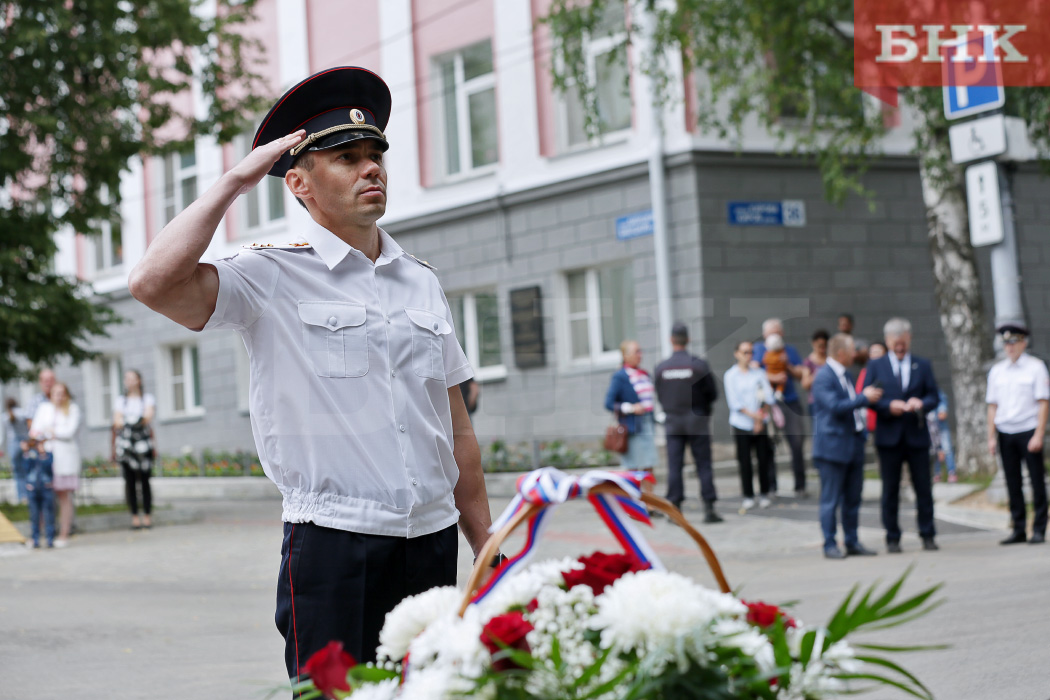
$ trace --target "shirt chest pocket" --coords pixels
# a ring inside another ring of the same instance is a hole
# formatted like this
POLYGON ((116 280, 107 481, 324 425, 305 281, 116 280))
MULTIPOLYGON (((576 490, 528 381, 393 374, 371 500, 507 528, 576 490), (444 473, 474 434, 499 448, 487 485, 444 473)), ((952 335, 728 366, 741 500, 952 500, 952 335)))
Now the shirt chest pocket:
POLYGON ((304 349, 317 376, 332 378, 360 377, 367 373, 369 364, 365 306, 355 302, 321 300, 317 301, 299 301, 298 312, 302 325, 304 349))
POLYGON ((440 315, 425 309, 405 307, 405 311, 411 322, 413 367, 416 374, 422 377, 441 380, 445 378, 443 355, 444 336, 452 332, 451 325, 440 315))

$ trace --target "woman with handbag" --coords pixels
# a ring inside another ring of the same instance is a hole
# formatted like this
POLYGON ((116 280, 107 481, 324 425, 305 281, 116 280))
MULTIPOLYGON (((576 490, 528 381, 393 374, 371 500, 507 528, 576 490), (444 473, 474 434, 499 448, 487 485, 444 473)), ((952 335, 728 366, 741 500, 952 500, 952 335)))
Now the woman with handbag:
POLYGON ((743 496, 742 509, 747 510, 755 506, 753 481, 752 452, 757 456, 760 493, 758 504, 764 508, 771 505, 770 494, 775 492, 773 481, 773 445, 769 430, 774 412, 778 409, 772 388, 764 371, 751 366, 754 345, 749 341, 740 341, 734 353, 737 363, 724 374, 724 390, 730 413, 729 421, 735 440, 743 496))
POLYGON ((124 376, 125 392, 114 401, 113 430, 114 441, 112 458, 121 464, 125 483, 126 498, 132 517, 132 530, 150 529, 152 500, 149 480, 155 456, 152 428, 152 422, 155 415, 155 400, 153 396, 144 392, 141 374, 136 370, 128 370, 124 376), (137 491, 140 485, 142 493, 143 517, 139 519, 137 491))
POLYGON ((625 340, 620 347, 624 366, 612 376, 605 400, 605 408, 614 413, 618 424, 626 429, 628 435, 627 448, 621 459, 621 466, 627 469, 652 471, 657 461, 654 431, 654 388, 650 375, 639 367, 642 356, 639 344, 633 340, 625 340))

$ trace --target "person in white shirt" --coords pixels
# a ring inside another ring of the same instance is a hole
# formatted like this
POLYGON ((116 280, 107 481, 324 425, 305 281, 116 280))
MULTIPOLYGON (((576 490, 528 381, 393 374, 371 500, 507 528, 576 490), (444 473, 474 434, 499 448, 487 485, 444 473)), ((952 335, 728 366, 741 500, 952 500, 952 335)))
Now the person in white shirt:
POLYGON ((404 598, 438 585, 456 585, 458 525, 476 556, 486 540, 491 520, 476 438, 458 385, 474 374, 453 332, 452 315, 434 269, 409 255, 376 223, 387 209, 387 177, 383 156, 389 145, 383 132, 391 109, 390 91, 380 77, 363 68, 337 67, 311 76, 289 90, 262 120, 250 154, 163 229, 129 277, 131 293, 148 306, 192 330, 233 329, 241 336, 250 357, 250 416, 263 469, 282 492, 285 526, 276 620, 284 639, 288 676, 298 676, 310 654, 337 640, 360 662, 373 660, 385 614, 404 598), (279 177, 311 215, 300 240, 286 246, 260 246, 214 263, 199 262, 229 206, 268 174, 279 177))
POLYGON ((78 486, 81 467, 81 456, 77 440, 81 422, 80 408, 73 402, 67 386, 61 382, 55 382, 51 390, 50 401, 41 404, 33 418, 29 435, 33 439, 42 441, 42 451, 52 455, 53 487, 58 507, 58 536, 53 542, 57 549, 68 545, 74 512, 73 493, 78 486))
POLYGON ((1001 456, 1011 512, 1012 534, 1000 543, 1006 545, 1027 542, 1034 544, 1044 543, 1048 516, 1048 509, 1043 448, 1050 403, 1050 375, 1044 362, 1026 353, 1028 331, 1022 323, 1008 323, 998 327, 1006 357, 993 366, 988 375, 986 402, 988 406, 988 449, 993 456, 997 448, 1001 456), (1032 489, 1034 513, 1031 538, 1026 537, 1026 507, 1023 490, 1022 460, 1027 465, 1032 489))
POLYGON ((729 421, 734 436, 743 496, 742 509, 746 511, 755 506, 751 452, 757 455, 760 492, 759 506, 765 508, 771 505, 770 495, 773 491, 773 445, 767 427, 776 404, 774 393, 764 370, 752 366, 753 344, 749 341, 739 341, 734 353, 737 363, 724 373, 724 391, 730 412, 729 421))
POLYGON ((152 493, 149 481, 155 457, 152 423, 155 413, 155 398, 150 394, 144 392, 141 374, 136 370, 128 370, 124 375, 124 393, 114 401, 111 454, 111 460, 121 463, 125 484, 125 497, 131 513, 131 529, 151 528, 152 493), (143 513, 141 521, 138 512, 138 492, 141 486, 143 513))

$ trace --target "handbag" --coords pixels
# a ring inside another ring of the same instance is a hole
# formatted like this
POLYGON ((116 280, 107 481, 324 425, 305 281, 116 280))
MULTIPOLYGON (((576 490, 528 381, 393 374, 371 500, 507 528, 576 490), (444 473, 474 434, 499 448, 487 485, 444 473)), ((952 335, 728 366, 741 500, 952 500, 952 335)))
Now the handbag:
POLYGON ((628 450, 629 436, 626 426, 620 423, 620 411, 614 413, 615 419, 615 423, 607 427, 603 443, 605 449, 616 453, 625 454, 628 450))

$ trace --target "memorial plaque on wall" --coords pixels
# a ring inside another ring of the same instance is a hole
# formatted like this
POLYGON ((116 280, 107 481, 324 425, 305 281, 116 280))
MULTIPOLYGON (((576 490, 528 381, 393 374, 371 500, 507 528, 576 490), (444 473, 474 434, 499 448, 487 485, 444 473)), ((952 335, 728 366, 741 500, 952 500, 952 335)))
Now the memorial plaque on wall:
POLYGON ((515 361, 517 367, 523 369, 545 366, 545 350, 541 290, 540 285, 510 290, 510 302, 515 361))

